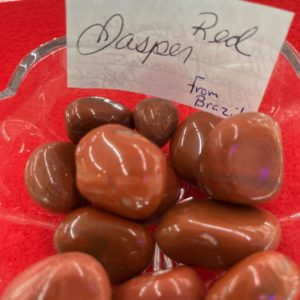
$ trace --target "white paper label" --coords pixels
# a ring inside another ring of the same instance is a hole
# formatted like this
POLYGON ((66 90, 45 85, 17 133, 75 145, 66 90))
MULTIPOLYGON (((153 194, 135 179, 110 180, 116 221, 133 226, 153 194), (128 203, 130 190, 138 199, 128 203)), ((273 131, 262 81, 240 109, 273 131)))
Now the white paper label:
POLYGON ((68 86, 83 88, 106 88, 133 91, 177 101, 224 117, 247 111, 257 111, 293 16, 293 13, 261 5, 240 1, 208 0, 85 0, 67 0, 67 48, 68 86))

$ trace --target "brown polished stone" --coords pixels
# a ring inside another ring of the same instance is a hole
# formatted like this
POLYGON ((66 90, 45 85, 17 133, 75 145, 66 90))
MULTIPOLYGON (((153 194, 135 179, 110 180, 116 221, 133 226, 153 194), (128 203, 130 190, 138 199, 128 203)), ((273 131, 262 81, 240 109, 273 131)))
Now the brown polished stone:
POLYGON ((208 192, 214 199, 238 203, 252 205, 265 202, 270 200, 278 194, 282 183, 283 165, 283 158, 280 129, 277 123, 269 117, 261 113, 244 113, 222 121, 209 133, 198 167, 198 184, 200 188, 203 184, 208 192))
POLYGON ((99 211, 94 208, 87 207, 78 209, 67 216, 65 220, 60 224, 55 234, 54 242, 57 252, 62 252, 77 251, 89 254, 97 259, 103 265, 109 276, 112 283, 118 283, 129 279, 141 273, 147 266, 150 263, 154 249, 154 241, 150 232, 142 225, 111 214, 99 211))
POLYGON ((76 187, 75 162, 75 147, 72 143, 66 142, 53 142, 41 146, 32 153, 27 163, 25 171, 25 181, 27 189, 30 195, 38 204, 51 211, 61 213, 68 212, 77 207, 81 203, 81 199, 76 187))
POLYGON ((196 112, 192 114, 181 123, 176 130, 171 140, 170 147, 170 158, 176 173, 184 179, 192 183, 196 183, 196 176, 197 164, 208 134, 222 119, 207 112, 196 112))
POLYGON ((130 129, 120 125, 104 125, 89 132, 79 143, 76 150, 77 184, 79 191, 90 201, 97 207, 107 210, 125 217, 136 219, 144 219, 150 217, 156 210, 159 206, 161 202, 166 189, 167 173, 167 163, 164 155, 158 147, 141 135, 130 129))
POLYGON ((230 204, 203 199, 201 200, 192 200, 178 205, 172 208, 164 215, 159 224, 157 229, 156 236, 157 241, 162 250, 171 258, 179 262, 189 265, 193 265, 213 269, 217 268, 226 269, 246 257, 254 253, 262 250, 275 249, 279 242, 281 234, 280 225, 276 217, 269 212, 264 210, 252 207, 230 204))
POLYGON ((247 258, 236 265, 215 282, 209 291, 205 299, 206 300, 233 300, 237 299, 250 300, 297 300, 300 295, 300 272, 295 263, 281 253, 272 251, 263 252, 257 253, 247 258))
POLYGON ((160 147, 166 144, 174 132, 178 123, 178 112, 177 108, 174 104, 167 100, 158 98, 149 98, 141 101, 137 104, 134 110, 133 114, 135 126, 139 133, 143 135, 149 139, 160 147))
POLYGON ((93 96, 95 97, 91 97, 81 98, 76 100, 69 104, 65 112, 65 122, 68 135, 71 141, 78 143, 81 138, 91 130, 97 127, 105 124, 114 123, 123 125, 132 128, 134 127, 133 122, 132 113, 127 107, 122 104, 112 100, 100 97, 93 96))
POLYGON ((111 289, 108 277, 103 267, 93 258, 85 254, 79 253, 69 253, 67 254, 62 254, 49 257, 37 263, 26 270, 15 278, 5 291, 1 299, 4 300, 72 300, 78 299, 98 300, 111 300, 111 289))
POLYGON ((150 218, 153 219, 160 217, 163 213, 176 204, 177 200, 178 200, 180 192, 180 186, 179 181, 171 165, 169 164, 168 163, 167 172, 167 180, 166 189, 162 199, 162 202, 154 213, 150 218))
POLYGON ((204 299, 204 286, 197 274, 191 267, 180 267, 172 270, 162 271, 152 273, 144 274, 130 280, 117 287, 114 291, 112 300, 186 300, 199 300, 204 299))

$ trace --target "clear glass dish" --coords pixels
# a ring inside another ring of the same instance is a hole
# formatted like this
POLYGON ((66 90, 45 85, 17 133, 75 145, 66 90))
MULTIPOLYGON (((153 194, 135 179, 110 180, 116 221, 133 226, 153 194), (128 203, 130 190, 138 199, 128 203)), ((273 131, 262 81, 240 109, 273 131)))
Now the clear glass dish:
MULTIPOLYGON (((62 220, 63 216, 50 213, 36 205, 26 193, 24 183, 24 170, 25 164, 30 154, 37 146, 48 141, 67 140, 64 124, 64 108, 74 99, 85 96, 97 95, 113 99, 125 104, 132 109, 145 95, 129 92, 113 90, 93 89, 76 89, 67 87, 66 70, 66 55, 65 38, 58 38, 39 47, 24 58, 17 67, 7 88, 0 93, 0 257, 0 294, 10 280, 18 273, 33 263, 45 257, 54 253, 53 244, 53 234, 58 223, 62 220)), ((280 124, 283 138, 285 168, 284 183, 281 193, 275 201, 264 206, 279 217, 283 228, 282 240, 279 250, 288 255, 300 265, 300 150, 300 55, 294 50, 292 46, 286 43, 282 50, 260 108, 260 111, 272 116, 280 124)), ((172 266, 173 262, 161 254, 157 248, 154 256, 153 265, 154 269, 166 268, 172 266)), ((222 272, 198 271, 208 286, 222 272)), ((177 103, 180 113, 180 120, 184 119, 196 109, 177 103)), ((182 181, 182 198, 200 193, 182 181)), ((168 153, 168 146, 163 150, 168 153)))

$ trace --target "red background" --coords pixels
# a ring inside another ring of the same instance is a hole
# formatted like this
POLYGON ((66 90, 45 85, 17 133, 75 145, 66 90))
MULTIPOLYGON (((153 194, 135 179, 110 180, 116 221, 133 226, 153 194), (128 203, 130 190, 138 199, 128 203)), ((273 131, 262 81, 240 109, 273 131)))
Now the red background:
MULTIPOLYGON (((65 24, 65 5, 64 0, 24 0, 4 2, 0 1, 0 90, 4 89, 15 67, 26 54, 43 43, 57 37, 64 36, 66 31, 65 24)), ((35 261, 41 258, 41 253, 45 254, 49 249, 44 249, 49 239, 52 239, 53 229, 46 226, 41 226, 36 221, 37 226, 28 227, 25 220, 21 222, 15 223, 14 220, 4 219, 0 216, 0 274, 4 274, 4 272, 11 273, 11 269, 15 262, 21 261, 24 255, 27 261, 35 261), (34 247, 32 247, 30 259, 26 254, 30 248, 30 243, 35 243, 34 247), (31 236, 40 236, 38 240, 33 241, 31 236), (23 243, 17 243, 21 239, 23 243), (10 249, 14 249, 13 254, 10 249), (10 253, 9 257, 5 254, 10 253)), ((300 41, 299 37, 300 29, 300 1, 296 0, 265 0, 263 1, 254 1, 297 12, 287 39, 300 53, 300 41)), ((290 129, 286 143, 286 149, 291 149, 299 144, 299 138, 295 131, 291 132, 293 128, 286 128, 286 131, 290 129)), ((285 232, 286 240, 294 244, 299 242, 299 236, 289 230, 285 232)), ((299 170, 298 163, 296 159, 293 164, 288 164, 294 171, 299 170)), ((294 180, 292 174, 288 169, 286 175, 292 176, 286 178, 289 183, 294 180)), ((0 294, 3 287, 7 284, 6 279, 2 282, 0 276, 0 294)), ((289 249, 289 244, 283 244, 283 249, 289 249)), ((291 196, 293 193, 289 191, 285 195, 291 196)), ((299 196, 295 194, 295 202, 299 196)), ((34 225, 34 220, 30 223, 34 225)), ((20 270, 14 270, 16 273, 20 270)))

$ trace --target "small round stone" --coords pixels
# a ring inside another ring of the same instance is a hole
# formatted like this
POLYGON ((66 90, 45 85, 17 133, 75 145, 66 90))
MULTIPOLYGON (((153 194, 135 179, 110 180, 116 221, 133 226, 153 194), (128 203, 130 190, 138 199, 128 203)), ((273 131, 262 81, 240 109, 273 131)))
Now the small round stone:
POLYGON ((237 264, 214 283, 206 296, 205 300, 230 300, 234 299, 253 300, 255 299, 260 300, 298 300, 300 295, 300 271, 293 261, 281 253, 273 251, 265 251, 254 254, 237 264))
POLYGON ((65 213, 70 211, 80 205, 81 199, 76 187, 75 148, 74 144, 67 142, 53 142, 41 146, 32 153, 27 163, 25 171, 25 181, 27 189, 30 195, 38 204, 51 211, 61 213, 65 213))
POLYGON ((90 207, 85 207, 77 210, 68 215, 64 221, 59 226, 55 233, 54 242, 57 252, 62 252, 77 251, 89 254, 98 260, 103 266, 107 272, 113 284, 122 282, 131 278, 141 273, 148 265, 151 261, 154 249, 154 241, 150 232, 142 225, 114 215, 100 211, 90 207))
POLYGON ((73 300, 77 299, 100 300, 111 300, 111 288, 109 279, 103 267, 93 258, 85 254, 79 253, 66 253, 48 257, 32 266, 16 277, 3 293, 2 300, 35 300, 39 299, 56 300, 73 300))
POLYGON ((144 274, 134 278, 122 284, 115 289, 113 293, 113 300, 190 300, 200 300, 204 299, 204 286, 197 274, 191 267, 179 267, 175 269, 144 274))
POLYGON ((141 101, 137 104, 135 108, 133 113, 134 121, 137 131, 159 146, 160 147, 164 146, 168 141, 174 132, 177 126, 178 122, 178 112, 177 108, 174 104, 167 100, 156 98, 149 98, 141 101))
POLYGON ((105 124, 114 123, 123 125, 132 128, 134 127, 133 122, 132 113, 127 107, 122 104, 112 100, 100 97, 93 96, 95 97, 91 97, 81 98, 76 100, 69 104, 65 112, 65 122, 68 136, 73 143, 78 143, 81 138, 91 130, 97 127, 105 124))
POLYGON ((216 125, 216 124, 222 120, 221 118, 206 112, 195 112, 183 121, 178 127, 172 137, 170 145, 170 158, 176 173, 184 179, 196 185, 196 173, 198 161, 205 143, 208 134, 216 125))

